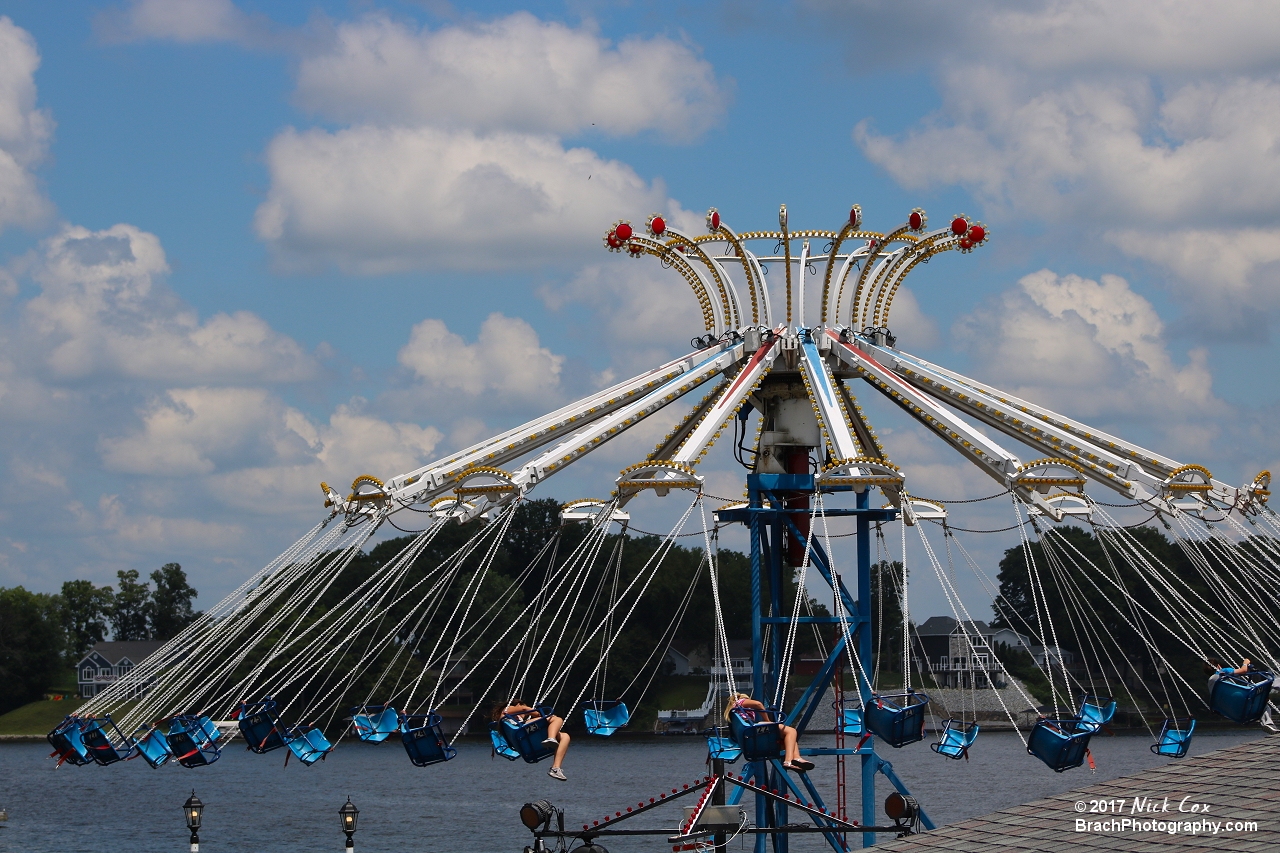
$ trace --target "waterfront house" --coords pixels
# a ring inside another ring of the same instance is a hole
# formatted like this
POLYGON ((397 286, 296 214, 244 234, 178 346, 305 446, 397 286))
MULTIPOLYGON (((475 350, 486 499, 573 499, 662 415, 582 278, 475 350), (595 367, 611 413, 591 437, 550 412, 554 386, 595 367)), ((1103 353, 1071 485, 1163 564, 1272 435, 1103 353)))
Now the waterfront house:
MULTIPOLYGON (((137 641, 101 642, 92 647, 77 664, 77 677, 80 696, 86 698, 92 697, 118 679, 128 674, 147 657, 163 645, 162 641, 144 640, 137 641)), ((138 684, 134 689, 135 694, 143 693, 148 685, 138 684)))

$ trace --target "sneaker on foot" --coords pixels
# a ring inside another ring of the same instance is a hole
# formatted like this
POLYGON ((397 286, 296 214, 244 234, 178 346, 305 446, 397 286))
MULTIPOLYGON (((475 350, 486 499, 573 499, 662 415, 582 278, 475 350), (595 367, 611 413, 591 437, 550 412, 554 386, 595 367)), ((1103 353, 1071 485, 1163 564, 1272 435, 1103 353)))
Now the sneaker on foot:
POLYGON ((562 769, 554 766, 549 770, 548 774, 551 778, 562 781, 567 781, 567 778, 562 769))
POLYGON ((1269 721, 1265 721, 1261 723, 1261 724, 1264 729, 1273 734, 1280 734, 1280 729, 1273 722, 1269 721))
POLYGON ((541 742, 544 747, 554 747, 558 745, 558 740, 554 738, 548 737, 541 742))

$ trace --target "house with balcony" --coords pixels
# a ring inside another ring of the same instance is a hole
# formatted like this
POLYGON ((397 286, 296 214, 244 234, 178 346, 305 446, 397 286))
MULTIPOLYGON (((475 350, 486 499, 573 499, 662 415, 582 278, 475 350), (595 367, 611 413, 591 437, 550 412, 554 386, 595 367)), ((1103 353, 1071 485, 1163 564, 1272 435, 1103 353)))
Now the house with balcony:
MULTIPOLYGON (((77 664, 77 676, 79 695, 84 698, 92 697, 120 678, 126 675, 163 645, 162 641, 145 640, 139 641, 100 642, 93 646, 77 664)), ((136 685, 132 691, 135 696, 145 692, 150 683, 136 685)))
POLYGON ((1007 675, 993 652, 996 632, 981 620, 961 621, 945 616, 934 616, 914 628, 913 656, 918 669, 930 672, 939 686, 951 688, 1001 688, 1007 685, 1007 675))

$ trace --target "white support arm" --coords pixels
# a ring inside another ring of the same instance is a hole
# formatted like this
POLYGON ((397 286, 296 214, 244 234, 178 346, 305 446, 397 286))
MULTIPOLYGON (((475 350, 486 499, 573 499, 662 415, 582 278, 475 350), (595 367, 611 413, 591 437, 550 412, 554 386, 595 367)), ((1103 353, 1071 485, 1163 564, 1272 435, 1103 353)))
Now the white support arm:
POLYGON ((867 350, 911 384, 942 402, 976 418, 1005 434, 1031 445, 1050 456, 1068 459, 1078 464, 1086 476, 1132 499, 1144 500, 1160 497, 1163 477, 1154 475, 1110 449, 1098 433, 1088 428, 1082 435, 1074 434, 1056 422, 1024 408, 1020 402, 997 390, 987 388, 941 372, 926 360, 864 342, 867 350))
POLYGON ((662 385, 640 399, 620 408, 540 455, 521 468, 512 479, 521 490, 527 490, 629 428, 740 361, 744 353, 744 344, 740 341, 721 352, 714 353, 686 372, 662 385))
POLYGON ((671 458, 671 462, 693 465, 697 464, 730 418, 735 417, 748 395, 754 391, 760 380, 772 366, 781 349, 778 338, 774 337, 762 345, 728 386, 671 458))
POLYGON ((814 341, 806 338, 802 344, 802 366, 824 433, 832 443, 831 452, 835 459, 848 460, 865 455, 850 426, 833 378, 814 341))
MULTIPOLYGON (((972 396, 980 397, 992 415, 982 419, 1009 434, 1011 427, 1043 436, 1038 446, 1051 446, 1062 455, 1075 459, 1077 452, 1087 459, 1076 459, 1088 475, 1107 485, 1116 487, 1108 473, 1130 481, 1134 487, 1130 495, 1136 499, 1147 499, 1149 493, 1160 500, 1176 497, 1179 491, 1169 491, 1165 484, 1190 468, 1194 468, 1110 434, 907 353, 899 353, 900 373, 909 367, 920 373, 928 372, 944 383, 948 380, 972 396), (1030 424, 1008 412, 1010 407, 1032 417, 1030 424)), ((1215 500, 1227 506, 1237 506, 1252 499, 1256 488, 1248 486, 1242 489, 1207 476, 1203 479, 1211 487, 1208 493, 1215 500)), ((943 392, 956 397, 960 392, 951 388, 942 388, 943 392)))
POLYGON ((742 306, 737 289, 728 273, 727 268, 715 258, 709 256, 710 263, 714 265, 725 286, 732 310, 735 316, 735 323, 728 328, 737 329, 748 323, 742 306))
MULTIPOLYGON (((1003 486, 1014 490, 1024 502, 1038 507, 1055 519, 1061 519, 1061 513, 1046 502, 1038 492, 1016 482, 1022 465, 1018 457, 999 446, 939 403, 910 385, 859 347, 843 342, 835 330, 825 330, 832 341, 832 352, 864 378, 1003 486)), ((870 346, 860 339, 855 339, 860 346, 870 346)))
POLYGON ((756 280, 759 284, 759 297, 761 301, 761 324, 770 328, 774 325, 768 287, 766 283, 764 270, 756 255, 744 247, 743 251, 748 262, 751 266, 756 280))
POLYGON ((832 350, 836 357, 851 367, 923 423, 935 431, 947 442, 1005 486, 1017 474, 1021 463, 1018 457, 1000 447, 935 401, 915 389, 870 355, 852 344, 840 341, 838 332, 826 329, 826 333, 832 340, 832 350))
POLYGON ((428 500, 449 490, 456 475, 465 469, 479 465, 501 466, 562 436, 566 428, 594 422, 659 386, 667 383, 705 361, 709 354, 720 354, 733 346, 727 343, 717 343, 713 348, 695 351, 655 369, 639 375, 452 455, 391 479, 386 485, 386 491, 392 499, 404 502, 428 500))

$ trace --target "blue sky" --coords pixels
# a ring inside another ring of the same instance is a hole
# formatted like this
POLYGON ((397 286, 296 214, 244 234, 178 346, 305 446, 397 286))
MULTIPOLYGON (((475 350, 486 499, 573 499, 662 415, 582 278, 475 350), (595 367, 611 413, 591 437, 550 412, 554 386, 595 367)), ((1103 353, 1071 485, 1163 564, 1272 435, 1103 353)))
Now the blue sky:
MULTIPOLYGON (((835 228, 856 201, 870 227, 889 229, 918 204, 938 222, 963 211, 988 223, 994 239, 971 256, 946 256, 914 273, 893 325, 901 346, 1240 482, 1280 463, 1278 354, 1272 331, 1280 298, 1279 11, 1263 2, 803 3, 790 4, 257 2, 166 0, 43 3, 13 0, 0 3, 0 403, 8 488, 0 498, 0 583, 50 591, 72 576, 110 583, 116 570, 181 561, 209 604, 319 519, 321 479, 344 484, 363 472, 388 477, 676 354, 698 330, 696 304, 675 275, 604 252, 599 238, 613 220, 660 212, 693 230, 711 205, 737 230, 770 227, 784 201, 793 227, 835 228)), ((991 493, 983 477, 863 393, 913 493, 947 498, 991 493)), ((607 493, 613 476, 652 445, 648 433, 621 441, 538 492, 565 499, 607 493)), ((726 447, 703 463, 713 489, 736 496, 741 484, 726 447)), ((1007 525, 1004 507, 971 509, 973 527, 1007 525)), ((663 530, 675 509, 650 502, 636 511, 663 530)), ((1011 542, 982 542, 989 559, 1011 542)))

